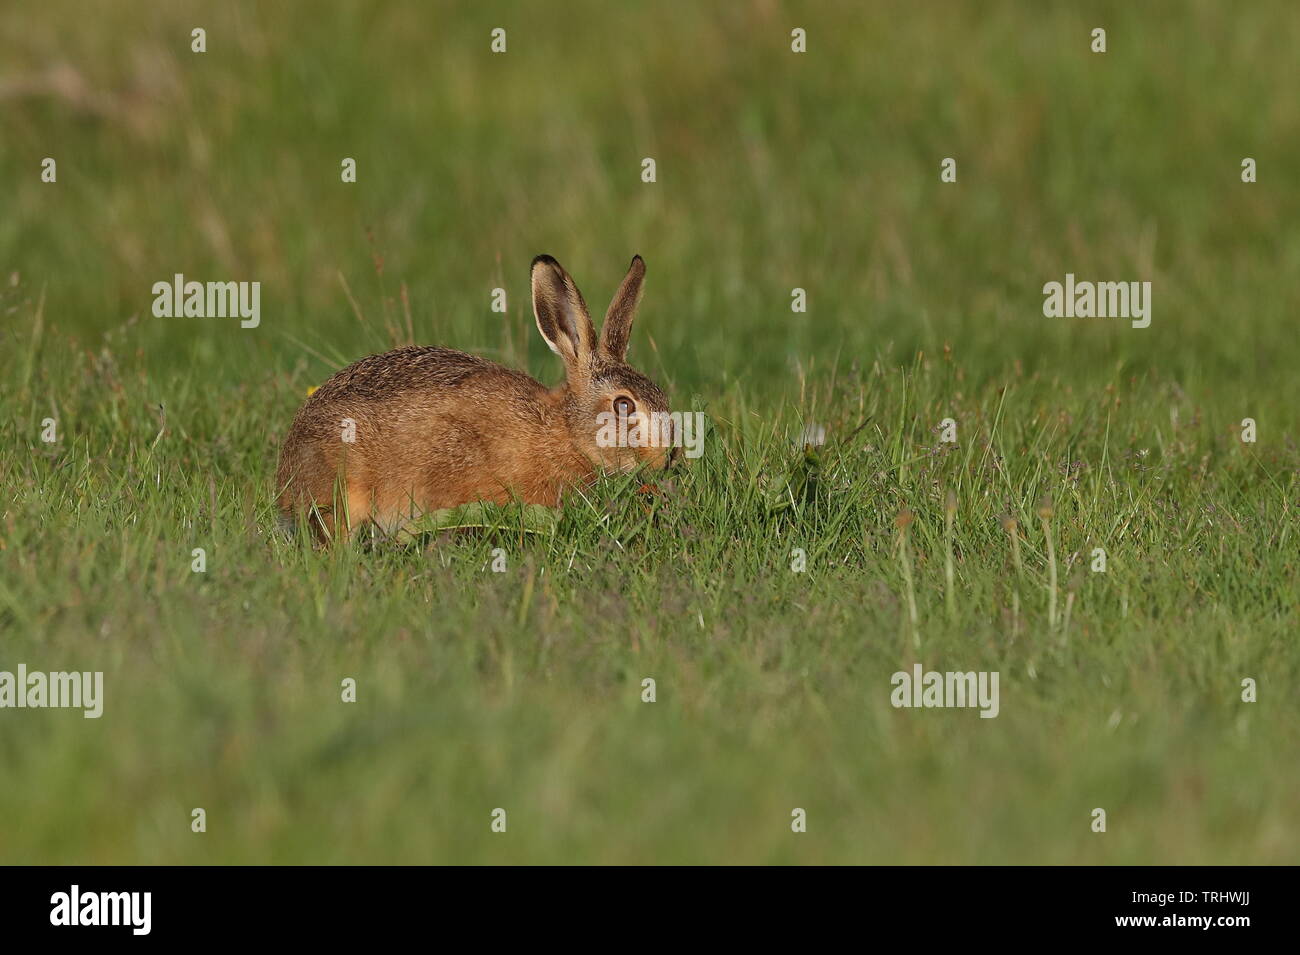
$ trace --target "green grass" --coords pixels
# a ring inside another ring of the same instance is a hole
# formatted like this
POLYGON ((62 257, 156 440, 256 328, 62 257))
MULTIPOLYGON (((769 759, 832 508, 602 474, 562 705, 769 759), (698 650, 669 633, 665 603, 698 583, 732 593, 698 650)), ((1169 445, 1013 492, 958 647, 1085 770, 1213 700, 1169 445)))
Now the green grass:
POLYGON ((0 13, 0 178, 8 189, 0 237, 0 669, 104 670, 105 714, 0 709, 0 861, 20 863, 520 862, 1289 863, 1300 861, 1297 534, 1297 309, 1300 113, 1292 63, 1300 22, 1291 4, 733 4, 366 4, 120 4, 96 11, 56 2, 0 13), (306 391, 344 363, 404 340, 408 306, 416 341, 459 347, 559 379, 527 307, 527 263, 540 251, 559 257, 600 312, 635 251, 650 268, 630 357, 685 409, 709 415, 705 453, 648 496, 634 479, 608 480, 546 527, 507 507, 468 532, 431 534, 413 545, 313 550, 276 534, 272 484, 278 445, 306 391), (1065 275, 1154 282, 1153 324, 1043 318, 1041 286, 1065 275), (173 275, 262 282, 262 324, 153 318, 151 285, 173 275), (928 669, 999 671, 1002 711, 892 709, 890 676, 918 661, 928 669), (796 439, 807 423, 826 428, 825 446, 806 453, 796 439), (488 53, 489 29, 507 27, 509 53, 488 53), (808 29, 809 54, 789 53, 791 27, 808 29), (189 30, 208 27, 208 53, 189 53, 189 30), (339 183, 341 157, 358 158, 359 182, 339 183), (58 184, 38 181, 42 157, 58 158, 58 184), (1259 183, 1240 183, 1241 157, 1259 160, 1259 183), (1109 53, 1087 51, 1096 25, 1109 29, 1109 53), (943 157, 959 159, 958 183, 938 182, 943 157), (808 290, 809 313, 790 313, 793 287, 808 290), (642 157, 657 158, 659 182, 640 182, 642 157), (508 290, 508 314, 489 311, 494 286, 508 290), (489 831, 494 808, 508 810, 508 833, 489 831), (808 832, 789 831, 794 807, 808 810, 808 832), (1239 440, 1243 417, 1258 421, 1257 443, 1239 440), (1242 679, 1258 681, 1258 703, 1241 703, 1242 679), (190 832, 192 808, 207 810, 208 832, 190 832), (44 418, 58 419, 58 442, 39 440, 44 418), (1107 833, 1090 831, 1093 808, 1108 811, 1107 833), (357 703, 339 700, 346 677, 358 681, 357 703))

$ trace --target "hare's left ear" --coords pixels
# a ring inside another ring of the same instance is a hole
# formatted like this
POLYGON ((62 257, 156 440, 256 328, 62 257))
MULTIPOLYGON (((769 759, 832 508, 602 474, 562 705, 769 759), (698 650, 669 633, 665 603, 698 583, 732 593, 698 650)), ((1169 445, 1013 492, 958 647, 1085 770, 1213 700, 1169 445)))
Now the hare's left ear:
POLYGON ((635 312, 641 296, 646 264, 637 254, 632 260, 626 276, 615 294, 604 319, 601 332, 600 349, 604 356, 619 363, 625 361, 635 312))
POLYGON ((574 382, 588 372, 596 346, 596 334, 586 305, 570 274, 550 255, 540 255, 533 260, 531 271, 531 288, 536 323, 547 345, 564 359, 569 379, 574 382))

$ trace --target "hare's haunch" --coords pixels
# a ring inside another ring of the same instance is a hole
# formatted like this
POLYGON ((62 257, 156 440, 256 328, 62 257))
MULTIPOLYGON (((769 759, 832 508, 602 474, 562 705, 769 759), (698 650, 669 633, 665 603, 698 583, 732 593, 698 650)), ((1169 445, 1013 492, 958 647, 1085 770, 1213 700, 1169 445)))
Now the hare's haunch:
POLYGON ((606 314, 599 341, 582 295, 567 272, 550 256, 538 256, 531 265, 533 312, 544 341, 565 361, 566 381, 550 389, 526 374, 465 353, 438 347, 407 347, 362 359, 338 372, 310 396, 295 417, 282 448, 277 475, 278 505, 289 521, 304 513, 325 539, 347 534, 369 521, 391 531, 423 512, 479 501, 511 501, 557 507, 568 490, 591 483, 600 472, 630 471, 640 466, 667 467, 675 456, 670 441, 610 441, 609 434, 637 433, 638 424, 667 419, 668 403, 659 387, 624 362, 645 271, 641 257, 635 257, 606 314))

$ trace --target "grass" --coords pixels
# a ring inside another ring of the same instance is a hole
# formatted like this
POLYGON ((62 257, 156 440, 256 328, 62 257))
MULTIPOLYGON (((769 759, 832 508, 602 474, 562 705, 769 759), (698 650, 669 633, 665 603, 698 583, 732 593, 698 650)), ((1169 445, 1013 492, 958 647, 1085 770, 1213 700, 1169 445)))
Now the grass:
POLYGON ((1296 863, 1299 707, 1296 384, 1300 187, 1286 172, 1300 139, 1292 57, 1300 22, 1288 4, 885 5, 606 6, 337 4, 120 5, 96 13, 59 3, 1 14, 0 176, 14 195, 0 226, 0 669, 104 670, 105 714, 0 709, 0 861, 19 863, 561 862, 1296 863), (305 392, 346 362, 410 338, 472 350, 555 381, 561 374, 527 311, 527 264, 538 251, 557 255, 599 311, 635 251, 650 267, 631 360, 711 423, 703 454, 648 496, 637 478, 608 480, 545 525, 523 511, 483 509, 464 533, 436 529, 409 546, 311 549, 276 534, 272 482, 278 444, 305 392), (262 281, 262 326, 152 317, 150 287, 173 275, 262 281), (1154 281, 1153 324, 1043 318, 1041 285, 1070 271, 1083 278, 1154 281), (1001 712, 892 709, 890 676, 919 662, 928 670, 999 671, 1001 712), (209 53, 189 53, 189 29, 207 23, 209 53), (1108 26, 1110 52, 1088 53, 1092 26, 1108 26), (793 25, 808 28, 809 54, 787 52, 793 25), (358 183, 338 182, 340 157, 358 157, 358 183), (494 26, 508 27, 509 53, 486 52, 494 26), (45 155, 58 157, 58 184, 38 181, 45 155), (944 156, 958 157, 958 183, 938 182, 944 156), (1259 159, 1259 183, 1238 180, 1245 155, 1259 159), (642 157, 658 158, 659 182, 640 182, 642 157), (807 289, 809 312, 790 312, 791 288, 807 289), (507 289, 507 314, 489 311, 492 288, 507 289), (825 428, 825 445, 802 447, 806 426, 825 428), (808 810, 808 833, 790 832, 793 808, 808 810), (507 834, 489 831, 494 808, 508 810, 507 834), (207 810, 208 832, 190 832, 192 808, 207 810), (1241 442, 1244 417, 1258 421, 1259 441, 1241 442), (1258 703, 1241 702, 1244 678, 1258 681, 1258 703), (357 680, 357 703, 340 702, 343 679, 357 680), (1107 833, 1090 831, 1095 807, 1107 809, 1107 833))

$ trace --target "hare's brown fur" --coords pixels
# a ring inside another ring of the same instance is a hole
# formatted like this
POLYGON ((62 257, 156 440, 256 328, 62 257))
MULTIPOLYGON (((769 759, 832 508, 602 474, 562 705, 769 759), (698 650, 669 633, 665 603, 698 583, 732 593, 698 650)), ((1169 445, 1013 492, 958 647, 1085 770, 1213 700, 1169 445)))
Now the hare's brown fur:
POLYGON ((622 361, 644 266, 637 257, 607 316, 602 341, 597 345, 584 302, 568 275, 550 257, 538 257, 533 268, 534 305, 538 324, 549 345, 565 359, 567 378, 563 385, 549 389, 525 373, 447 348, 413 346, 367 357, 339 371, 309 397, 296 415, 283 446, 277 473, 278 505, 286 518, 308 513, 321 536, 331 538, 370 521, 392 531, 420 513, 475 501, 527 503, 558 507, 566 490, 591 483, 602 470, 629 470, 641 463, 668 464, 668 450, 599 448, 594 438, 594 416, 620 395, 629 395, 646 411, 665 411, 668 405, 658 387, 622 361), (343 438, 350 421, 356 432, 343 438))

